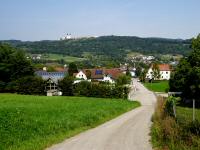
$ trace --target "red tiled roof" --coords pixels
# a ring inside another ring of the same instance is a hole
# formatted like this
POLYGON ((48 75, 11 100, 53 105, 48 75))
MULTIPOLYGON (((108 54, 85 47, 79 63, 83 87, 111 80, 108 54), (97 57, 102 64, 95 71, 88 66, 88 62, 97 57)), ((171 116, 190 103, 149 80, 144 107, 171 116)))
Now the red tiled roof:
POLYGON ((171 71, 171 68, 169 64, 159 64, 158 66, 160 71, 171 71))
POLYGON ((86 75, 86 71, 88 70, 91 71, 91 79, 102 79, 104 75, 110 75, 113 79, 117 79, 123 72, 118 68, 108 69, 104 69, 100 68, 102 69, 84 69, 83 71, 86 75), (102 74, 96 74, 97 71, 102 71, 102 74))
POLYGON ((85 75, 87 71, 90 71, 91 73, 91 79, 102 79, 103 78, 104 70, 103 69, 84 69, 83 71, 85 75), (98 70, 102 70, 102 74, 96 74, 96 71, 98 70))
POLYGON ((60 67, 55 67, 55 71, 60 72, 66 72, 68 70, 66 68, 60 67))
POLYGON ((112 69, 107 69, 105 70, 105 74, 110 75, 111 75, 111 76, 113 79, 117 79, 119 76, 123 74, 123 71, 118 68, 114 68, 112 69))

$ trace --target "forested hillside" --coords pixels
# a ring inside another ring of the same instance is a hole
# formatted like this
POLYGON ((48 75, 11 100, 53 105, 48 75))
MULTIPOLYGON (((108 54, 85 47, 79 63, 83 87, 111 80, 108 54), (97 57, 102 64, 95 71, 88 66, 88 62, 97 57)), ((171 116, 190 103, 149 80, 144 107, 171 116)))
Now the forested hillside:
POLYGON ((170 39, 156 38, 144 38, 124 36, 102 36, 104 37, 92 38, 73 39, 61 41, 47 41, 25 42, 13 40, 7 41, 1 41, 9 43, 15 47, 22 48, 27 51, 33 53, 56 53, 73 56, 79 57, 86 53, 91 53, 89 54, 95 55, 106 56, 112 58, 119 58, 117 59, 123 58, 130 52, 139 52, 145 54, 158 54, 156 53, 165 54, 179 54, 186 55, 190 50, 190 46, 191 40, 170 39))

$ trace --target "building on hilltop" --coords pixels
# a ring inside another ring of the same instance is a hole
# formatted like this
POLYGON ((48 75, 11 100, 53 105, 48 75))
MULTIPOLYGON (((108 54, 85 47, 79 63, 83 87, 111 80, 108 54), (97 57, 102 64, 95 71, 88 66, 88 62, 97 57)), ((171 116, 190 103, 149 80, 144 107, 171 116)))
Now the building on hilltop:
POLYGON ((60 38, 60 40, 67 40, 72 39, 72 38, 71 34, 67 34, 66 36, 60 38))

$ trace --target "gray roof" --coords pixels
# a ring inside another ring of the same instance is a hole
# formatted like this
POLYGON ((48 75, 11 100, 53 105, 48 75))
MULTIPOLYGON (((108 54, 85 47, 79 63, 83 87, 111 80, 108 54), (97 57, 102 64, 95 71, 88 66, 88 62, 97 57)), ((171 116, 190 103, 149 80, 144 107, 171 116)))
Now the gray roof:
POLYGON ((35 74, 41 77, 42 77, 43 80, 47 80, 50 79, 54 81, 55 83, 59 82, 57 81, 60 80, 64 78, 66 74, 66 72, 52 72, 40 71, 36 71, 35 74))

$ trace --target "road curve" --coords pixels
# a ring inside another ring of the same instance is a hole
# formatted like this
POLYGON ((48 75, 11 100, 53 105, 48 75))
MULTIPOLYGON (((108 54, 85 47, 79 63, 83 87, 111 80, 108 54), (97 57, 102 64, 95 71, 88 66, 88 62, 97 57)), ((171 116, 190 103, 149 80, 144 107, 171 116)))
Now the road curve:
POLYGON ((152 150, 152 147, 149 141, 150 137, 149 135, 151 123, 151 116, 152 116, 156 99, 153 93, 149 91, 140 83, 133 79, 133 84, 135 85, 133 89, 137 88, 136 92, 132 90, 130 94, 130 100, 137 100, 141 102, 142 106, 124 114, 95 128, 82 133, 74 137, 68 139, 59 144, 52 146, 46 150, 152 150))

